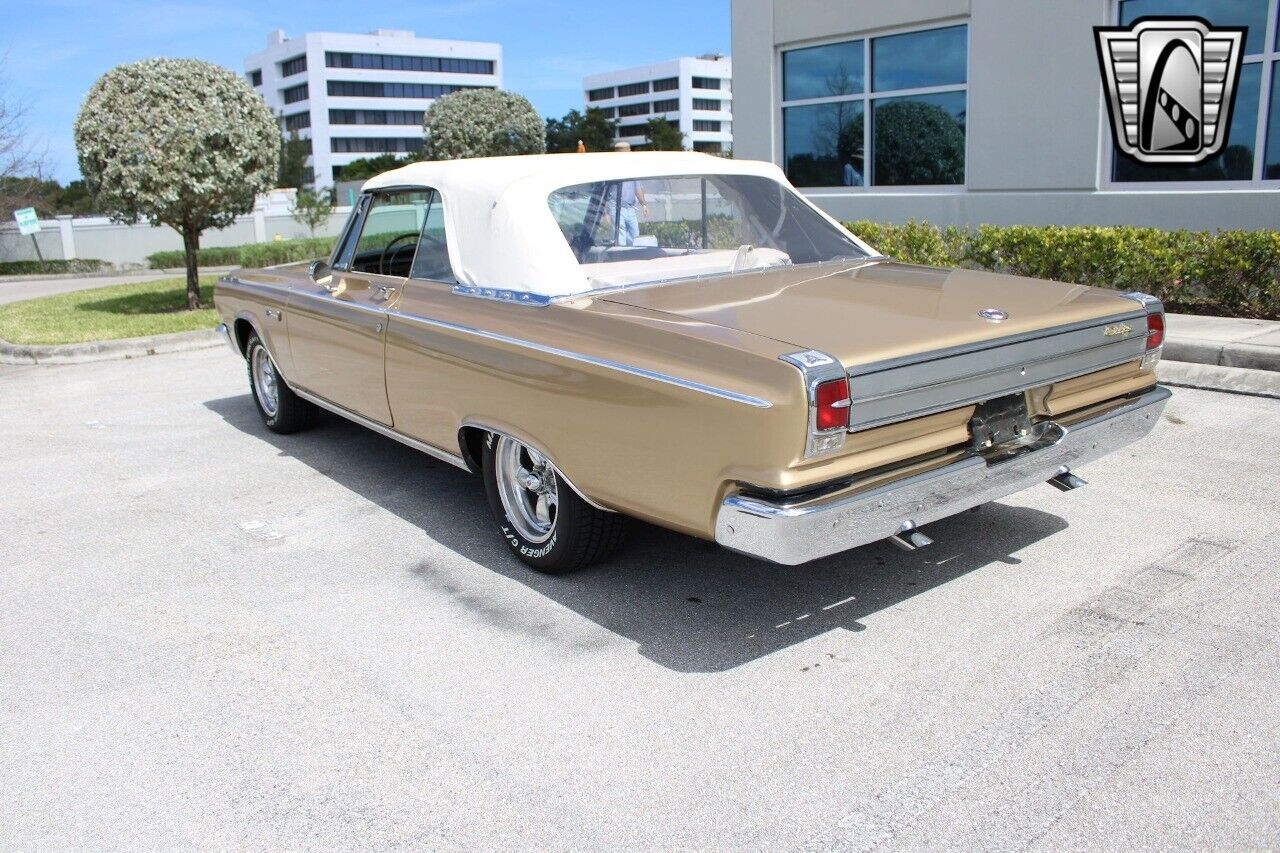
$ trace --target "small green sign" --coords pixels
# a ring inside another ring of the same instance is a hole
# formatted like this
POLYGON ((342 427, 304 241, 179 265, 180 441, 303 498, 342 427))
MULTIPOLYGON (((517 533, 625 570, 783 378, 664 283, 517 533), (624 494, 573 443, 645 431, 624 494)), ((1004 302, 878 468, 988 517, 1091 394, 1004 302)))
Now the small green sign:
POLYGON ((36 234, 40 231, 40 227, 37 215, 33 207, 26 208, 15 210, 13 215, 18 225, 19 230, 22 235, 32 235, 36 234))

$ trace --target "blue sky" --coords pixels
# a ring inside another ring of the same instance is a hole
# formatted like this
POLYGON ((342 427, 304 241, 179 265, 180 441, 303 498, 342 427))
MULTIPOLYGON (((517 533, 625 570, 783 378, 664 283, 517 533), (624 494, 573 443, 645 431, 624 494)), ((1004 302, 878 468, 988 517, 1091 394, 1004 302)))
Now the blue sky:
POLYGON ((581 76, 589 73, 707 52, 730 53, 729 0, 644 0, 616 3, 599 0, 540 2, 536 0, 443 0, 439 2, 328 2, 324 0, 170 0, 166 2, 118 0, 8 0, 0 38, 9 95, 29 102, 29 131, 46 148, 53 176, 64 182, 78 176, 71 127, 85 92, 97 77, 117 64, 155 56, 202 58, 241 72, 243 57, 264 47, 267 32, 279 28, 291 35, 309 31, 366 32, 378 27, 414 30, 419 36, 497 41, 504 45, 505 87, 528 96, 543 116, 559 116, 581 105, 581 76))

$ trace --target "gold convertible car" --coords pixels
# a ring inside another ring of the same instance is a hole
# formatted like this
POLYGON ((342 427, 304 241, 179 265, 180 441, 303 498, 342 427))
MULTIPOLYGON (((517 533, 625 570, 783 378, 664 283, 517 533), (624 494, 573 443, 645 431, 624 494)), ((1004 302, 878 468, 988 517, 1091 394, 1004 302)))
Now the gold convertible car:
POLYGON ((1084 485, 1075 468, 1148 434, 1170 395, 1154 377, 1164 333, 1163 305, 1152 296, 974 271, 909 266, 881 256, 796 192, 774 165, 685 152, 552 155, 411 164, 368 181, 329 260, 235 273, 218 282, 214 297, 230 347, 247 361, 251 392, 268 429, 285 434, 308 427, 321 407, 481 476, 498 527, 517 557, 540 571, 566 571, 595 561, 617 544, 630 516, 778 563, 796 564, 886 538, 907 549, 931 542, 920 526, 1046 481, 1064 491, 1084 485))

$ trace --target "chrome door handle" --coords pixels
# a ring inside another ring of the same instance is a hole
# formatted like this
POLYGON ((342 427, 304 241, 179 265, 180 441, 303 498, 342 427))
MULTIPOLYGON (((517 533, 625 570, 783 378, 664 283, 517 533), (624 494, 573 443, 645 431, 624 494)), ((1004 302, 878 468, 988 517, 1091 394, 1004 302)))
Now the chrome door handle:
POLYGON ((273 319, 277 320, 281 319, 282 313, 280 310, 270 308, 266 308, 264 313, 269 319, 273 319))
POLYGON ((378 296, 383 299, 389 299, 395 292, 397 288, 383 285, 378 287, 378 296))
POLYGON ((321 289, 330 294, 337 292, 339 288, 334 285, 320 285, 321 289))

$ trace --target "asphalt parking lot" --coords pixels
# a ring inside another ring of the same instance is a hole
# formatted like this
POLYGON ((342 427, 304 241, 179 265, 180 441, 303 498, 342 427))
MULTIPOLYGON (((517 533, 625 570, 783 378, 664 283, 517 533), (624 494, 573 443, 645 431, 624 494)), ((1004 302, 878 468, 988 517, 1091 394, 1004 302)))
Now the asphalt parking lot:
POLYGON ((534 575, 513 560, 492 528, 479 480, 330 416, 315 431, 286 438, 266 432, 251 404, 242 365, 224 349, 61 367, 0 368, 0 542, 0 847, 7 849, 337 848, 494 849, 993 849, 1274 848, 1280 844, 1280 578, 1280 401, 1178 389, 1156 434, 1080 472, 1091 485, 1066 495, 1046 486, 926 528, 937 544, 909 555, 881 543, 795 569, 767 565, 646 526, 610 564, 561 579, 534 575))

